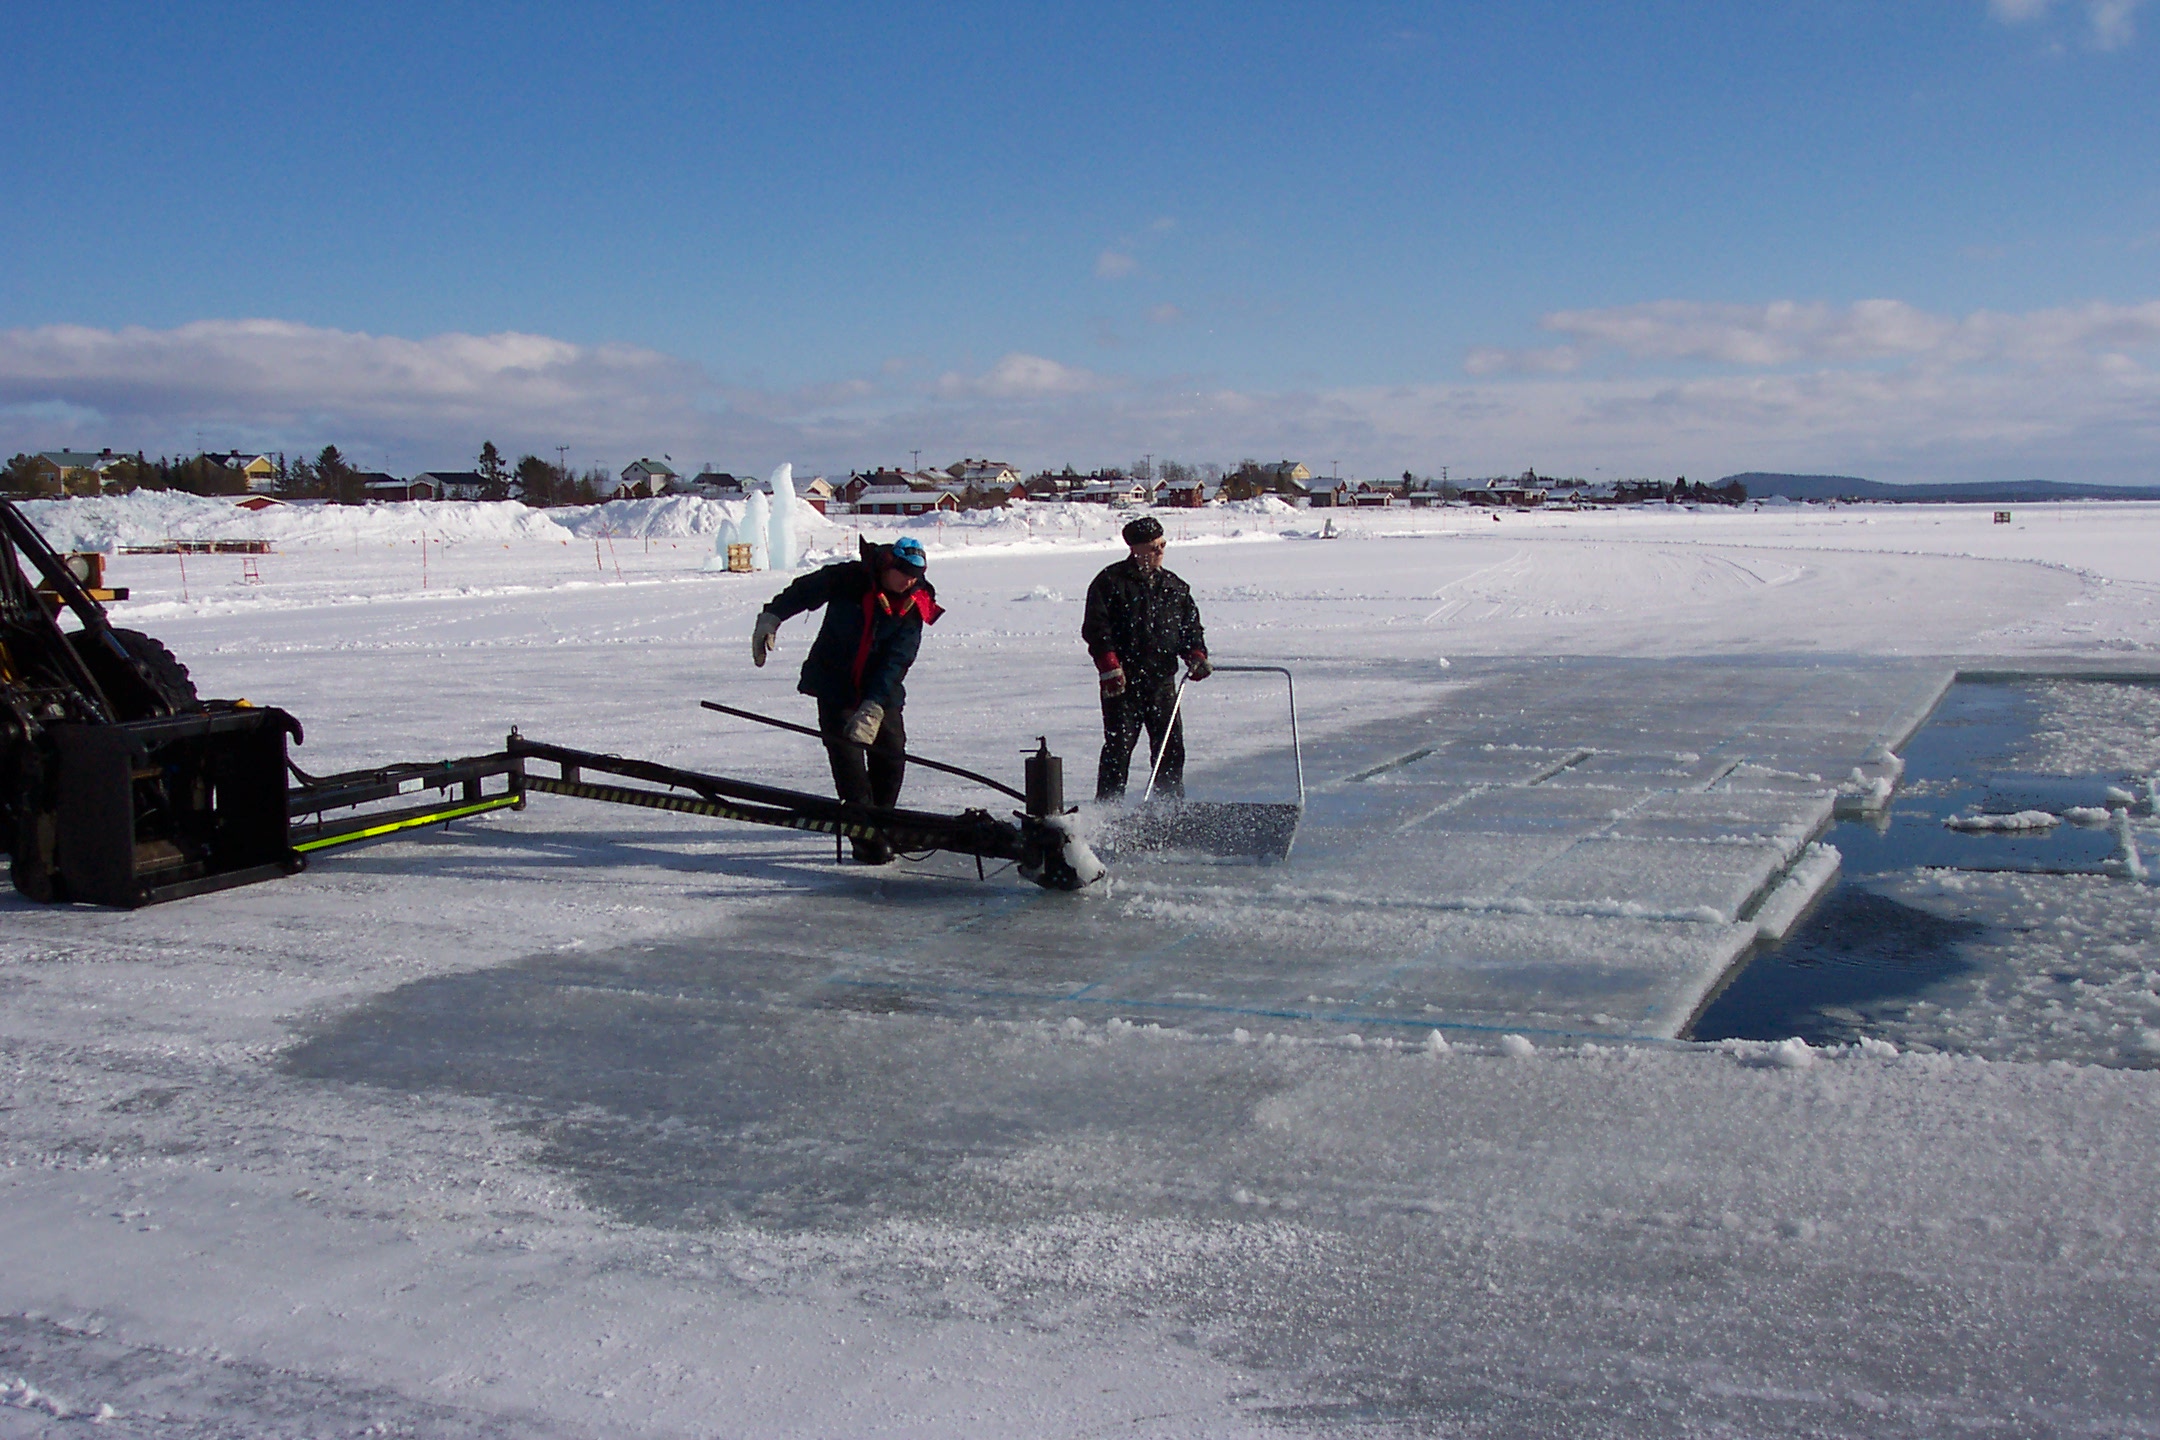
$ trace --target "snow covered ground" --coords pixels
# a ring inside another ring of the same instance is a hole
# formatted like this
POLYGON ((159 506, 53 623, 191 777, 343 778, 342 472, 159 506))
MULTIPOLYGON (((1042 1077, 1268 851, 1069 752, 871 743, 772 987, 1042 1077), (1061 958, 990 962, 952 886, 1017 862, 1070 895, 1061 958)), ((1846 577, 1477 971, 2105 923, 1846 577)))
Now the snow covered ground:
MULTIPOLYGON (((2160 506, 2028 506, 2003 526, 1978 507, 1848 507, 1487 516, 1466 510, 1317 514, 1265 505, 1164 517, 1220 658, 1295 669, 1312 802, 1291 863, 1270 869, 1122 861, 1107 892, 1058 897, 942 858, 884 873, 837 866, 816 838, 538 796, 530 810, 321 860, 303 877, 131 914, 0 906, 1 1117, 0 1436, 66 1431, 104 1406, 122 1435, 455 1434, 2152 1433, 2155 1423, 2160 1071, 2031 1061, 2024 1036, 2078 1021, 2037 977, 1924 1032, 1975 1053, 1673 1043, 1694 1006, 1772 916, 1836 796, 1895 775, 1894 748, 1961 664, 2160 673, 2160 506)), ((255 585, 236 556, 116 556, 117 618, 164 638, 211 693, 278 702, 307 722, 310 770, 494 749, 505 731, 822 789, 816 746, 697 709, 701 697, 804 719, 792 682, 809 622, 790 623, 774 666, 748 666, 749 622, 777 580, 703 572, 723 505, 659 500, 540 515, 512 506, 294 507, 253 516, 182 496, 33 506, 57 544, 268 537, 255 585)), ((914 748, 1017 779, 1020 749, 1046 734, 1084 792, 1097 728, 1078 605, 1123 516, 1051 505, 921 527, 947 616, 909 683, 914 748)), ((2016 952, 2035 977, 2085 942, 2117 1023, 2154 996, 2156 890, 2124 879, 1937 875, 1917 904, 2027 906, 2066 944, 2016 952)), ((1279 681, 1223 675, 1192 695, 1195 796, 1280 799, 1290 786, 1279 681)), ((2160 768, 2133 715, 2084 716, 2073 693, 2046 745, 2072 767, 2160 768)), ((916 771, 910 803, 981 804, 964 783, 916 771)), ((810 526, 813 559, 853 549, 850 525, 810 526)))

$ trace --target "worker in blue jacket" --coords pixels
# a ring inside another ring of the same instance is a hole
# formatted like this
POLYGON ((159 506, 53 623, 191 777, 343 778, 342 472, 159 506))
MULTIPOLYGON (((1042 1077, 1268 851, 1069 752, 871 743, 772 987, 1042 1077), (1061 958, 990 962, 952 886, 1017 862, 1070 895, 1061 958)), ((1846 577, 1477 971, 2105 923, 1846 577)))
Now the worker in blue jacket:
MULTIPOLYGON (((772 599, 756 619, 751 644, 753 663, 762 668, 784 619, 824 606, 825 617, 801 669, 798 691, 817 699, 819 733, 824 740, 838 796, 843 802, 889 808, 897 804, 905 775, 904 678, 919 653, 923 629, 943 613, 924 574, 928 557, 919 539, 906 535, 888 547, 862 542, 859 560, 834 563, 797 578, 772 599)), ((881 839, 854 839, 855 859, 868 864, 890 863, 891 851, 881 839)))

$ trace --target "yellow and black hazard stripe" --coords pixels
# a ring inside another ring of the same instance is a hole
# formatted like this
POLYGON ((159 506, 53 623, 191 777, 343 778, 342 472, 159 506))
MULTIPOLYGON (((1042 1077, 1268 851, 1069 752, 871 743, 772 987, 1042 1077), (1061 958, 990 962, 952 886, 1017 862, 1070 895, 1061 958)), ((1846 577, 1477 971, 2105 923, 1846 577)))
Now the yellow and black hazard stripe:
POLYGON ((807 816, 788 811, 692 796, 528 775, 524 780, 525 789, 573 797, 773 826, 861 839, 879 838, 887 832, 873 825, 807 816))
POLYGON ((520 805, 523 797, 516 792, 423 812, 408 812, 386 818, 379 824, 294 843, 293 850, 306 853, 377 838, 431 824, 446 823, 461 818, 520 805))

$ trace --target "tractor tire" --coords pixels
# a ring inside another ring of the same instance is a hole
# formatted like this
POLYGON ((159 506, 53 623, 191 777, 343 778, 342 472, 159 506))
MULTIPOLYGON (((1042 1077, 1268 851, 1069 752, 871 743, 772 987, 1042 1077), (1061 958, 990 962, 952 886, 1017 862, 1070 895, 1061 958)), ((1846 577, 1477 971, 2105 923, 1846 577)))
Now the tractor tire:
POLYGON ((49 904, 61 898, 57 863, 56 818, 49 809, 19 808, 11 847, 9 868, 11 882, 18 893, 34 903, 49 904))
MULTIPOLYGON (((168 709, 176 714, 197 712, 203 707, 187 667, 159 641, 143 632, 115 627, 111 634, 148 675, 153 690, 168 709)), ((151 713, 132 698, 139 695, 139 685, 132 676, 117 675, 118 664, 102 647, 89 644, 81 631, 67 637, 120 712, 115 718, 123 722, 150 718, 151 713)))
POLYGON ((57 822, 45 768, 26 746, 17 750, 4 777, 12 792, 8 818, 9 873, 14 888, 28 900, 45 905, 61 898, 57 859, 57 822))

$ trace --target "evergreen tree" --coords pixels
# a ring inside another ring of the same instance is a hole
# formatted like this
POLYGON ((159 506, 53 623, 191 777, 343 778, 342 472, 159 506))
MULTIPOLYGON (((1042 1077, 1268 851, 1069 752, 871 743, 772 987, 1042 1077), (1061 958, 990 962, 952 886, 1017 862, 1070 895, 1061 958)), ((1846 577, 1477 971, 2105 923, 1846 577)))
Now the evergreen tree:
POLYGON ((26 453, 18 453, 9 460, 5 469, 5 489, 13 495, 36 497, 57 493, 57 488, 47 478, 34 456, 26 453))
POLYGON ((520 457, 513 473, 522 490, 522 498, 527 505, 542 507, 562 503, 568 490, 568 478, 558 465, 531 454, 520 457))
POLYGON ((325 445, 314 463, 317 484, 325 496, 343 504, 361 504, 365 498, 364 488, 358 472, 350 465, 335 445, 325 445))
POLYGON ((510 473, 501 454, 492 440, 485 440, 475 463, 476 472, 482 481, 484 499, 494 500, 507 499, 510 473))

